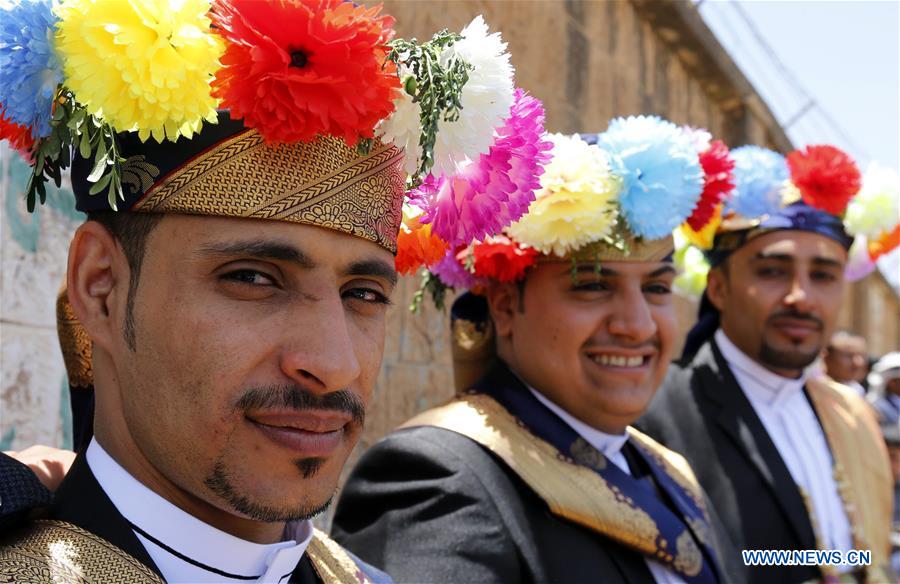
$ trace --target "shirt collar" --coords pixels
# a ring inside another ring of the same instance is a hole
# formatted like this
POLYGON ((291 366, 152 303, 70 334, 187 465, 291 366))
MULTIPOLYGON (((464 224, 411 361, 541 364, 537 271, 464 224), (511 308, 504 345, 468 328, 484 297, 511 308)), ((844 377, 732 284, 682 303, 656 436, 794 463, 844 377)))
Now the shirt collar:
POLYGON ((265 574, 270 563, 278 557, 278 565, 296 556, 295 567, 301 558, 314 534, 311 521, 289 523, 285 531, 286 540, 272 544, 260 544, 244 540, 208 525, 168 501, 137 480, 112 458, 96 440, 92 438, 86 453, 87 463, 101 487, 124 518, 176 551, 197 561, 224 571, 237 574, 265 574))
POLYGON ((565 422, 582 438, 610 459, 616 456, 622 449, 628 438, 628 434, 624 433, 620 435, 607 434, 577 419, 529 385, 525 385, 537 399, 565 422))
POLYGON ((722 329, 718 329, 715 334, 715 341, 727 363, 732 369, 741 384, 743 390, 750 393, 770 406, 775 406, 783 403, 803 390, 810 373, 809 368, 805 369, 798 379, 787 378, 779 375, 767 369, 741 351, 727 336, 722 329))

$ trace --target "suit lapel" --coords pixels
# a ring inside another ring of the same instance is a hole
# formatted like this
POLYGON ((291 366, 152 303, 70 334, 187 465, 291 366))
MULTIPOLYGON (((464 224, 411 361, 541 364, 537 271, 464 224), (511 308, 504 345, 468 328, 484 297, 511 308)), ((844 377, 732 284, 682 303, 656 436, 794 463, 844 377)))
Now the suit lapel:
POLYGON ((121 515, 100 486, 87 463, 86 456, 83 451, 76 459, 57 492, 50 513, 52 518, 71 523, 100 537, 132 556, 161 576, 162 575, 124 517, 121 515))
POLYGON ((815 537, 805 504, 800 491, 762 423, 728 366, 714 342, 710 341, 698 354, 694 362, 696 369, 699 373, 701 387, 706 398, 720 406, 716 422, 727 433, 763 479, 777 501, 799 539, 807 549, 816 549, 815 537))

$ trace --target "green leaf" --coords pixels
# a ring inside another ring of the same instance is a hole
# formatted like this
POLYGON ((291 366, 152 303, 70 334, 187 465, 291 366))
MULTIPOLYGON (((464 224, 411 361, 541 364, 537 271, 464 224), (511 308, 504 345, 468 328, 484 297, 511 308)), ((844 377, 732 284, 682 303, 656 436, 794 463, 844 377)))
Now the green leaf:
POLYGON ((113 175, 112 170, 103 175, 97 182, 93 184, 89 190, 89 195, 95 195, 99 193, 108 186, 113 175))
POLYGON ((81 133, 79 144, 79 153, 82 158, 86 159, 90 158, 91 152, 90 140, 90 136, 86 127, 81 133))
POLYGON ((107 161, 105 157, 99 157, 99 156, 95 158, 95 162, 91 172, 87 178, 88 181, 93 183, 99 180, 105 171, 107 166, 107 161))

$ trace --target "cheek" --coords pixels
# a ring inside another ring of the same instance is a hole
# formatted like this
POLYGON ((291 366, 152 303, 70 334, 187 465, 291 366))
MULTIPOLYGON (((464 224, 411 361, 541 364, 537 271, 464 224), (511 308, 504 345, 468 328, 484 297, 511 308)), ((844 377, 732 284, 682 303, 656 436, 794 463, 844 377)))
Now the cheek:
POLYGON ((670 361, 678 335, 678 321, 674 304, 670 303, 663 306, 656 307, 652 309, 653 320, 656 324, 661 347, 661 352, 664 359, 660 359, 666 364, 670 361))
POLYGON ((373 389, 380 370, 383 357, 386 333, 386 314, 377 317, 363 318, 351 315, 346 318, 351 319, 352 343, 360 368, 360 390, 364 393, 367 402, 373 389))

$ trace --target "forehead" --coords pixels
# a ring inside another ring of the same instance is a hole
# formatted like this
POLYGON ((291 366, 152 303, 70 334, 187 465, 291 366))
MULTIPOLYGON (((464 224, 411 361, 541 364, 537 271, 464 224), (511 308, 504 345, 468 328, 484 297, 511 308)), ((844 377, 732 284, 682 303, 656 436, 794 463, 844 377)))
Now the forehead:
POLYGON ((376 259, 393 264, 393 255, 387 250, 374 242, 323 227, 280 221, 184 215, 167 215, 152 234, 152 246, 163 253, 194 259, 198 254, 207 255, 210 250, 232 248, 239 249, 241 244, 271 244, 292 247, 302 252, 317 264, 341 264, 362 259, 376 259))
POLYGON ((830 260, 843 263, 847 258, 847 252, 838 242, 826 236, 810 232, 785 230, 765 234, 755 238, 736 251, 734 255, 746 259, 766 258, 768 257, 786 260, 830 260))
POLYGON ((832 340, 831 345, 836 348, 844 351, 848 351, 866 352, 866 343, 864 338, 854 335, 835 335, 832 340))

